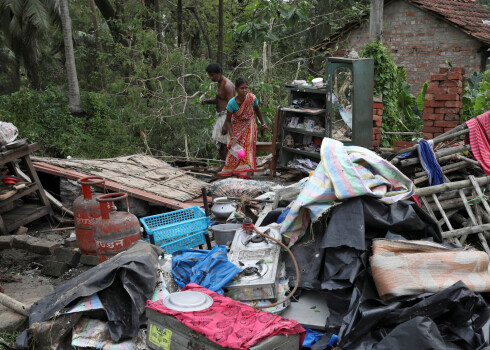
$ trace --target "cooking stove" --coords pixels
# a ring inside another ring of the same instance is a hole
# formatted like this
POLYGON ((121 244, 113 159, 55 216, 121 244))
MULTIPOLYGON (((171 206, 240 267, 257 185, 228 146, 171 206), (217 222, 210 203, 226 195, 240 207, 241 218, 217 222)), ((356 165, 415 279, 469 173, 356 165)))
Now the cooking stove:
MULTIPOLYGON (((254 231, 246 231, 242 229, 237 230, 228 255, 228 260, 241 268, 241 271, 227 287, 227 288, 237 300, 250 300, 273 299, 277 298, 277 285, 279 281, 279 271, 278 267, 280 259, 281 247, 275 242, 260 235, 254 231)), ((280 241, 281 239, 279 228, 267 227, 257 227, 258 230, 280 241)))

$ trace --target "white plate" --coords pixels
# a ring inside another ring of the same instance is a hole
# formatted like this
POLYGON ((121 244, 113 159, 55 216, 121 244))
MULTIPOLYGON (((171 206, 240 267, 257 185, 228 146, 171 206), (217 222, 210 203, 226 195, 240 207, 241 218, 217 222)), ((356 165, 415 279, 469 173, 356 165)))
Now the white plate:
POLYGON ((164 298, 162 302, 164 306, 172 310, 176 311, 191 312, 196 311, 200 311, 208 308, 213 305, 214 301, 210 296, 206 294, 201 292, 191 291, 184 291, 171 294, 164 298))

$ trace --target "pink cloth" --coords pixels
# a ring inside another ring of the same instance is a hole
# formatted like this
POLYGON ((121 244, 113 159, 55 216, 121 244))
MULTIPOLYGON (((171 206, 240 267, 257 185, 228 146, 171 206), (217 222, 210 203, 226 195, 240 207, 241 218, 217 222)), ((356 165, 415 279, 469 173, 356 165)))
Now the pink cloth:
POLYGON ((466 122, 469 130, 469 142, 471 146, 471 150, 474 156, 480 163, 486 175, 490 175, 490 144, 489 140, 490 136, 490 111, 487 112, 474 118, 473 118, 466 122))
POLYGON ((183 324, 221 346, 236 349, 247 349, 270 337, 282 334, 287 335, 300 334, 300 344, 302 344, 307 331, 296 321, 283 318, 268 312, 257 310, 252 307, 218 294, 196 284, 192 283, 185 286, 182 290, 196 291, 205 293, 212 297, 214 303, 210 308, 196 312, 180 312, 169 309, 162 304, 161 300, 153 302, 148 299, 146 307, 174 317, 183 324))

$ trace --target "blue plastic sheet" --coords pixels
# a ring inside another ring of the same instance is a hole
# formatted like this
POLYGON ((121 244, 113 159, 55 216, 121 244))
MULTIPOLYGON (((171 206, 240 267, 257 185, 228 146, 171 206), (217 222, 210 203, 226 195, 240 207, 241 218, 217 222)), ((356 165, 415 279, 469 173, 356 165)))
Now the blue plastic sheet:
POLYGON ((313 344, 314 344, 324 335, 323 333, 319 333, 310 329, 305 327, 306 331, 306 335, 302 345, 304 349, 305 348, 311 348, 313 344))
POLYGON ((172 264, 172 273, 177 284, 181 288, 190 283, 194 283, 223 295, 222 287, 232 280, 236 274, 240 272, 240 268, 228 261, 226 247, 224 246, 216 246, 211 250, 183 249, 173 253, 172 264))

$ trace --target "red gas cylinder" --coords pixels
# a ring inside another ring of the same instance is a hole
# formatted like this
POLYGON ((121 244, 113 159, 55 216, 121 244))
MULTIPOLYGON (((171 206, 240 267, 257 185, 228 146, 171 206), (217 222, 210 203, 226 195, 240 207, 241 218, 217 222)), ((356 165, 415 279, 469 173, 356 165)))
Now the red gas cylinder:
POLYGON ((91 186, 106 183, 103 177, 85 177, 76 181, 81 185, 82 191, 82 195, 75 199, 73 204, 73 208, 75 223, 75 229, 77 242, 82 254, 87 255, 96 255, 95 241, 93 235, 93 224, 98 217, 100 217, 100 206, 96 199, 104 194, 99 193, 96 194, 91 192, 91 186))
POLYGON ((135 242, 141 239, 140 224, 136 216, 129 212, 128 194, 124 193, 113 193, 98 197, 97 200, 100 204, 101 216, 95 222, 93 226, 97 255, 100 263, 127 249, 135 242), (110 211, 114 201, 122 200, 126 199, 127 212, 110 211))

